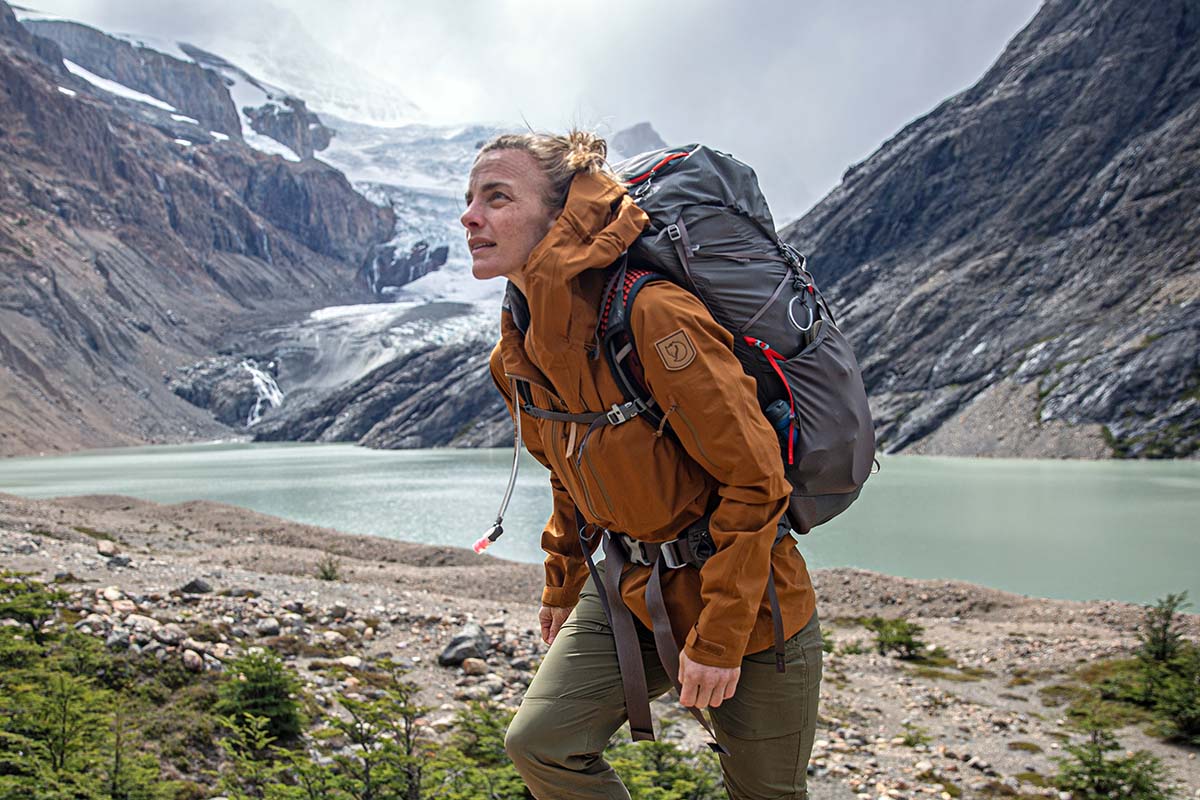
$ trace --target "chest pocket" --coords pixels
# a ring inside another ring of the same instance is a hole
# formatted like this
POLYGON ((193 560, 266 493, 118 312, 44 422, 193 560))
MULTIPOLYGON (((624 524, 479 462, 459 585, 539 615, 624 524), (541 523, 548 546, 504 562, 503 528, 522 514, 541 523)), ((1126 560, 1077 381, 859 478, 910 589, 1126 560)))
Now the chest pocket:
MULTIPOLYGON (((581 512, 592 522, 642 538, 667 539, 678 533, 681 518, 693 518, 703 511, 711 486, 708 474, 697 465, 670 434, 655 436, 655 429, 644 420, 635 418, 618 425, 600 425, 588 433, 588 423, 547 419, 526 415, 522 423, 535 426, 546 460, 581 512)), ((540 381, 518 379, 517 389, 522 402, 544 410, 565 412, 569 409, 558 394, 540 381)))

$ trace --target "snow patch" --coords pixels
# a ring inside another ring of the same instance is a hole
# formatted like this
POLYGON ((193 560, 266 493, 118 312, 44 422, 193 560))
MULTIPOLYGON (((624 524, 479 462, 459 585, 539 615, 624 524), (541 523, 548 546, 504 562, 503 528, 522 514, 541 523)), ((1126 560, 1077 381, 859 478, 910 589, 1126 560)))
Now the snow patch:
POLYGON ((177 139, 172 139, 174 143, 184 147, 189 147, 193 145, 193 142, 185 139, 175 138, 177 139))
POLYGON ((77 96, 77 92, 71 89, 61 86, 57 86, 58 91, 63 94, 69 97, 73 97, 77 96))
POLYGON ((133 46, 158 52, 175 58, 182 61, 190 63, 194 60, 181 49, 178 42, 170 38, 128 33, 107 33, 111 36, 127 42, 133 46))
POLYGON ((170 115, 172 119, 178 122, 186 122, 195 125, 199 125, 199 121, 196 119, 182 114, 174 113, 170 115))
POLYGON ((227 134, 217 131, 209 131, 210 136, 211 136, 217 141, 227 141, 231 138, 227 134))
POLYGON ((170 112, 178 111, 175 107, 159 99, 97 75, 91 72, 69 60, 64 59, 63 63, 70 72, 83 79, 102 90, 121 97, 139 102, 170 112))

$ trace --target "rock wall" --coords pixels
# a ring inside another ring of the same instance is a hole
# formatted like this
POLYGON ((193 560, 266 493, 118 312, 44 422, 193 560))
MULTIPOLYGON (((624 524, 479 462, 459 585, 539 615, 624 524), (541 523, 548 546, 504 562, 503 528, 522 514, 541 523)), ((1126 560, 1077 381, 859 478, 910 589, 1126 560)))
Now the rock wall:
MULTIPOLYGON (((862 364, 882 448, 936 451, 970 437, 938 435, 939 430, 971 409, 988 408, 988 423, 1013 433, 1002 455, 1061 456, 1108 452, 1118 456, 1171 457, 1194 455, 1200 445, 1200 189, 1200 8, 1188 0, 1076 2, 1049 0, 978 83, 903 129, 869 158, 846 171, 841 184, 800 220, 782 231, 785 239, 807 254, 818 282, 833 299, 862 364), (1034 402, 994 403, 1000 384, 1013 385, 1034 402), (1030 426, 1046 429, 1047 435, 1016 435, 1030 426)), ((966 452, 989 452, 981 442, 966 452)), ((984 417, 967 414, 977 427, 984 417)))
POLYGON ((370 298, 356 277, 372 247, 390 236, 394 216, 357 195, 338 172, 318 164, 292 164, 233 142, 185 146, 98 96, 62 68, 56 44, 29 34, 0 1, 0 217, 0 455, 230 435, 232 431, 170 391, 165 383, 177 367, 213 353, 213 342, 230 331, 339 302, 361 302, 370 298))

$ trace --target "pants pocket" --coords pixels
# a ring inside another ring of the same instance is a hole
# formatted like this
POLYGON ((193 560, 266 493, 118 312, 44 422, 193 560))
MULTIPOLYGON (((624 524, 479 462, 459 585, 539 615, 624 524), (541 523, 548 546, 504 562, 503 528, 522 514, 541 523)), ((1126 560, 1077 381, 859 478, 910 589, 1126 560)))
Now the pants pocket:
POLYGON ((815 727, 823 657, 819 622, 814 611, 813 620, 785 642, 785 673, 776 671, 773 650, 743 658, 739 681, 733 697, 711 711, 718 728, 739 739, 750 740, 772 739, 804 731, 810 740, 815 727))

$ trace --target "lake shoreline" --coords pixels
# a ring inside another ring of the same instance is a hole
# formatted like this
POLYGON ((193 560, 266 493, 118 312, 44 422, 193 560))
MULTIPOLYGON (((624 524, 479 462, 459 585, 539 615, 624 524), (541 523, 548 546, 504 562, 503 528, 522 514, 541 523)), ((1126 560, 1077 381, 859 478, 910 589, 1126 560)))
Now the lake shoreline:
MULTIPOLYGON (((376 621, 370 636, 344 644, 350 657, 369 661, 387 654, 407 661, 428 702, 445 715, 469 697, 483 694, 515 706, 529 677, 526 662, 545 651, 534 629, 542 579, 541 566, 478 556, 468 549, 424 545, 340 532, 210 501, 161 504, 125 496, 97 495, 38 500, 0 493, 0 556, 5 567, 55 580, 113 627, 131 616, 195 622, 197 613, 218 620, 237 619, 228 643, 236 651, 287 625, 285 609, 298 602, 315 613, 376 621), (472 676, 459 666, 438 666, 437 659, 454 635, 470 622, 482 623, 498 646, 486 659, 487 676, 472 676), (209 584, 212 591, 196 598, 179 589, 196 578, 209 584), (335 566, 338 580, 317 580, 322 561, 335 566)), ((1037 689, 1068 679, 1081 663, 1131 654, 1143 608, 1119 601, 1086 602, 1033 598, 959 581, 897 578, 857 568, 812 570, 822 625, 838 646, 826 658, 819 743, 813 757, 813 788, 820 796, 848 800, 878 784, 916 787, 915 762, 929 761, 938 773, 967 788, 1029 772, 1050 773, 1064 734, 1062 710, 1044 705, 1037 689), (896 659, 877 655, 859 617, 903 617, 925 627, 924 641, 944 648, 960 667, 983 676, 963 682, 953 675, 917 675, 896 659), (926 731, 930 741, 919 750, 896 743, 908 721, 926 731), (1038 745, 1038 753, 1007 748, 1014 737, 1038 745), (1015 690, 1013 676, 1035 676, 1015 690)), ((1125 748, 1151 748, 1185 786, 1200 786, 1196 750, 1166 744, 1130 727, 1119 732, 1125 748)), ((1189 638, 1200 638, 1200 616, 1185 619, 1189 638)), ((655 712, 671 718, 679 707, 660 699, 655 712)), ((296 670, 306 675, 313 659, 297 655, 296 670)), ((679 724, 686 744, 696 737, 690 726, 679 724)))

